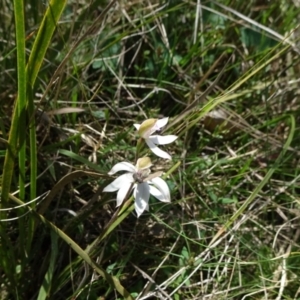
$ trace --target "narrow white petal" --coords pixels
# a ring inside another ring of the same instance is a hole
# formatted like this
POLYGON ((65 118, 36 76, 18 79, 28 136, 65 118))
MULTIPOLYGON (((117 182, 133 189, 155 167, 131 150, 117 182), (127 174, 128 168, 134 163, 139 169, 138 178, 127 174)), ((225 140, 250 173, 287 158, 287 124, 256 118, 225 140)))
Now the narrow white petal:
POLYGON ((107 173, 110 175, 112 175, 120 171, 127 171, 133 173, 135 172, 135 167, 131 164, 127 162, 120 162, 113 166, 113 168, 107 173))
MULTIPOLYGON (((162 178, 158 177, 154 178, 153 178, 150 182, 154 184, 154 185, 160 192, 163 196, 164 201, 158 198, 158 199, 164 202, 170 202, 171 200, 170 196, 170 192, 169 188, 167 184, 162 178)), ((151 189, 150 192, 150 193, 156 197, 155 195, 151 193, 151 189)))
POLYGON ((156 125, 158 128, 162 128, 163 127, 168 123, 168 119, 169 119, 167 116, 166 118, 158 119, 156 123, 156 125))
POLYGON ((150 139, 145 139, 146 142, 152 152, 158 156, 164 158, 164 159, 168 159, 171 160, 171 156, 166 152, 157 147, 150 139))
POLYGON ((175 141, 178 137, 174 135, 168 135, 164 136, 156 135, 152 135, 154 136, 150 136, 149 139, 155 144, 162 145, 171 143, 175 141))
POLYGON ((164 198, 164 196, 156 187, 149 185, 149 188, 150 194, 160 201, 165 202, 170 202, 165 200, 167 199, 164 198))
POLYGON ((135 209, 138 217, 146 210, 148 209, 148 205, 150 194, 149 189, 149 185, 146 183, 140 183, 142 184, 138 184, 134 192, 135 200, 135 209))
POLYGON ((139 130, 139 129, 141 125, 139 124, 133 124, 136 129, 139 130))
POLYGON ((122 186, 119 190, 117 194, 117 205, 116 205, 117 207, 121 205, 129 191, 130 187, 134 185, 131 183, 127 183, 123 185, 122 186))
POLYGON ((134 182, 134 180, 131 173, 127 173, 118 177, 112 182, 103 189, 104 192, 113 192, 119 190, 123 185, 130 184, 134 182))

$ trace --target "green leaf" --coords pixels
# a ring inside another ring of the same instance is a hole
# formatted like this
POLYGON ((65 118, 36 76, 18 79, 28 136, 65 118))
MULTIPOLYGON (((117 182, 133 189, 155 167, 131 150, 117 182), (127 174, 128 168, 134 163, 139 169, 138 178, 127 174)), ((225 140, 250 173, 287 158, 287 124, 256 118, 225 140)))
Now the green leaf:
POLYGON ((45 14, 40 27, 30 55, 27 67, 28 82, 32 86, 34 85, 36 78, 44 59, 47 50, 50 44, 53 34, 55 30, 60 17, 65 7, 67 0, 51 0, 45 14))
POLYGON ((237 203, 237 199, 233 198, 221 198, 220 200, 222 204, 228 204, 237 203))
POLYGON ((274 47, 277 43, 275 40, 267 36, 262 32, 259 32, 254 30, 250 28, 242 28, 241 31, 241 40, 246 47, 249 48, 253 48, 257 50, 258 51, 263 51, 269 48, 270 48, 274 47))
POLYGON ((46 299, 49 294, 52 280, 55 269, 56 261, 58 254, 58 235, 53 231, 51 231, 51 254, 49 267, 46 273, 38 295, 38 300, 42 300, 46 299))
POLYGON ((99 165, 94 164, 85 158, 75 153, 68 150, 61 149, 60 151, 59 149, 59 153, 69 157, 77 161, 82 163, 92 169, 99 172, 103 173, 103 169, 98 166, 99 165))

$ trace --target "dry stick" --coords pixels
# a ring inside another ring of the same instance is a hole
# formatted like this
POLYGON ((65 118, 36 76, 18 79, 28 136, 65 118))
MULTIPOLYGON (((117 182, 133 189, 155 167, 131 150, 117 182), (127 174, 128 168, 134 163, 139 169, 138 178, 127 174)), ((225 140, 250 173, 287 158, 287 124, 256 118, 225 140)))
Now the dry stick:
MULTIPOLYGON (((197 99, 193 102, 192 102, 195 97, 195 95, 205 81, 209 76, 216 68, 225 55, 227 53, 223 52, 210 68, 200 80, 197 84, 195 88, 191 91, 189 96, 188 103, 190 104, 191 102, 195 104, 199 103, 200 99, 197 99)), ((182 171, 185 172, 186 166, 186 155, 187 151, 185 150, 182 154, 182 171)), ((185 133, 184 141, 184 145, 188 144, 187 143, 187 140, 189 135, 188 130, 185 133)), ((185 182, 183 182, 182 187, 183 198, 184 196, 185 198, 185 182)), ((193 107, 189 107, 189 112, 192 108, 193 110, 193 107)), ((211 86, 213 87, 209 87, 209 88, 213 88, 214 85, 211 86)))
MULTIPOLYGON (((215 70, 218 65, 223 59, 227 53, 225 52, 224 51, 221 55, 213 64, 200 80, 197 84, 195 88, 191 91, 189 98, 189 103, 194 97, 196 92, 199 91, 201 86, 213 71, 215 71, 215 70)), ((228 63, 231 58, 230 56, 230 58, 223 69, 222 69, 221 73, 224 72, 225 68, 226 67, 228 63)), ((197 99, 198 102, 201 99, 197 99)), ((215 86, 217 83, 216 81, 215 86)), ((202 95, 201 96, 202 98, 202 95)))
POLYGON ((111 218, 111 219, 106 225, 103 229, 100 235, 95 239, 93 243, 88 246, 85 251, 89 254, 102 240, 104 236, 105 236, 107 231, 113 223, 117 220, 120 215, 120 212, 122 208, 123 210, 122 214, 128 208, 132 201, 132 197, 129 198, 131 192, 134 184, 132 183, 122 203, 117 209, 111 218))
MULTIPOLYGON (((219 73, 217 77, 213 83, 197 98, 178 116, 173 120, 169 123, 163 131, 167 130, 176 124, 183 119, 196 107, 200 100, 201 100, 207 97, 208 95, 218 83, 224 73, 227 66, 232 57, 232 55, 219 73)), ((195 90, 199 88, 200 84, 204 81, 201 80, 197 85, 195 89, 192 93, 191 95, 195 94, 195 90)), ((215 66, 218 64, 223 57, 223 55, 221 55, 214 65, 215 66)))
POLYGON ((108 176, 94 172, 79 170, 68 174, 61 178, 54 186, 46 197, 43 203, 38 211, 39 214, 43 215, 46 211, 51 202, 55 197, 59 191, 60 191, 64 188, 66 184, 70 183, 73 180, 77 178, 84 177, 82 176, 102 177, 106 178, 108 176))

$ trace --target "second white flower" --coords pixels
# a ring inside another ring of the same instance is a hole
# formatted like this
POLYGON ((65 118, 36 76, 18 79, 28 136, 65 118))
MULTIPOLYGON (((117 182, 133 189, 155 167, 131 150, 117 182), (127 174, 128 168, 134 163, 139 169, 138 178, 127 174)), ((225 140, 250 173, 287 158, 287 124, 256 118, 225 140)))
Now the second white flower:
POLYGON ((158 131, 167 124, 168 120, 168 118, 165 118, 161 119, 150 119, 146 120, 141 124, 134 124, 135 127, 138 131, 139 135, 143 138, 150 149, 153 153, 160 157, 167 159, 171 159, 171 156, 166 152, 157 147, 157 145, 163 145, 171 143, 177 139, 177 136, 173 135, 168 135, 164 136, 158 135, 151 135, 155 132, 158 131))

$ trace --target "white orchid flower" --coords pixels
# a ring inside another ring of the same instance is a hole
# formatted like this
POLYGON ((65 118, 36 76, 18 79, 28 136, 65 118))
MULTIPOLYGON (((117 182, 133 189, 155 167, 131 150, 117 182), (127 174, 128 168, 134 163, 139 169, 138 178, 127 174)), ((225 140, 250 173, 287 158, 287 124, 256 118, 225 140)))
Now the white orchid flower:
POLYGON ((159 200, 163 202, 170 202, 170 192, 168 186, 164 180, 159 177, 163 172, 158 172, 150 174, 151 161, 149 157, 145 157, 138 159, 136 166, 135 166, 127 162, 122 162, 115 164, 108 174, 112 175, 120 171, 127 171, 127 173, 121 175, 103 189, 104 192, 113 192, 117 191, 117 207, 121 205, 127 195, 133 188, 133 195, 135 199, 135 210, 138 217, 146 210, 149 210, 149 201, 150 195, 152 195, 159 200))
POLYGON ((163 145, 171 143, 177 139, 177 136, 173 135, 159 136, 161 135, 151 135, 155 132, 158 131, 168 123, 168 118, 164 118, 162 119, 150 119, 146 120, 141 124, 134 124, 135 128, 137 129, 140 136, 144 139, 146 143, 149 147, 152 152, 158 156, 167 159, 171 159, 171 156, 166 152, 157 147, 157 145, 163 145))

